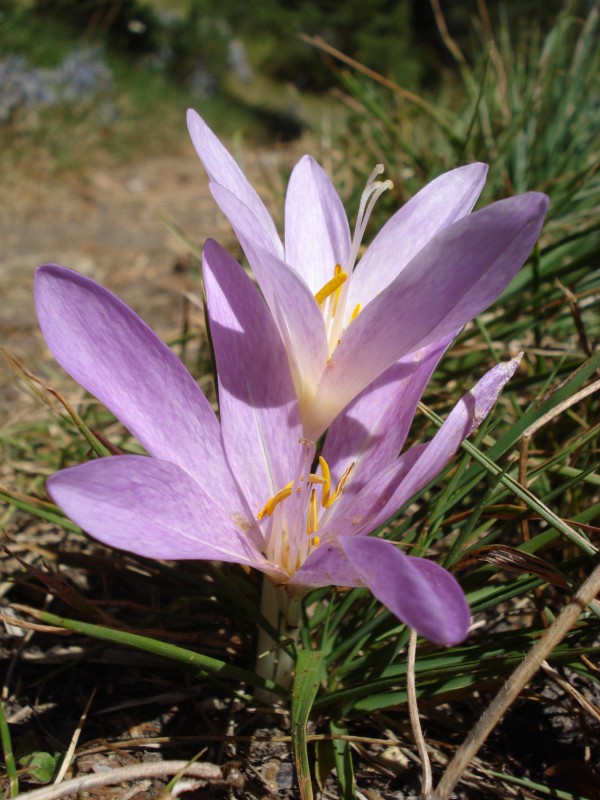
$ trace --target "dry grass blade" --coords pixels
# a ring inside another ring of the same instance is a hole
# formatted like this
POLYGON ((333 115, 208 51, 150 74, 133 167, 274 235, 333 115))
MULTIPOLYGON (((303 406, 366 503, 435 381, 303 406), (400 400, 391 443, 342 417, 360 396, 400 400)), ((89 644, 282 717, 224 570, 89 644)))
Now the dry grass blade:
POLYGON ((97 690, 95 686, 87 702, 73 735, 67 751, 63 759, 61 766, 54 782, 56 786, 62 782, 72 760, 90 708, 97 690))
POLYGON ((465 63, 465 57, 455 40, 451 36, 448 30, 443 12, 440 5, 439 0, 431 0, 431 2, 437 26, 443 41, 449 51, 460 65, 465 63))
POLYGON ((64 408, 75 426, 83 435, 92 449, 100 456, 107 456, 112 453, 102 442, 98 440, 69 402, 64 398, 62 394, 27 369, 4 347, 0 346, 0 353, 4 356, 10 367, 29 389, 37 397, 54 413, 61 414, 57 410, 51 398, 56 399, 64 408))
MULTIPOLYGON (((535 433, 545 426, 549 422, 558 417, 569 408, 585 398, 595 393, 600 387, 600 380, 597 380, 574 394, 539 418, 525 430, 520 441, 519 451, 518 479, 523 489, 527 489, 527 471, 530 442, 535 433)), ((530 540, 529 521, 525 516, 521 524, 522 533, 524 541, 530 540)), ((521 507, 526 508, 525 500, 521 499, 520 503, 521 507)))
POLYGON ((409 642, 407 669, 407 688, 409 712, 413 734, 421 762, 422 777, 421 800, 430 800, 433 787, 431 765, 420 723, 416 691, 415 668, 417 636, 415 631, 411 630, 409 642))
POLYGON ((512 573, 518 574, 527 573, 533 574, 547 582, 564 589, 569 589, 570 585, 563 575, 555 568, 539 557, 506 545, 488 545, 468 552, 455 564, 455 569, 460 570, 482 562, 488 563, 512 573))
POLYGON ((594 599, 600 590, 600 564, 598 564, 578 591, 547 630, 544 636, 536 643, 499 692, 483 714, 448 766, 438 786, 432 796, 432 800, 448 800, 454 787, 458 783, 469 764, 494 728, 547 658, 575 624, 580 615, 594 599))
POLYGON ((559 674, 556 669, 546 662, 542 662, 542 667, 546 673, 557 683, 562 687, 565 692, 569 695, 590 715, 600 722, 600 709, 592 703, 580 692, 559 674))
POLYGON ((115 624, 113 619, 101 610, 92 605, 89 601, 71 586, 67 582, 59 573, 52 570, 47 564, 43 563, 45 571, 38 568, 22 559, 4 545, 4 550, 21 565, 23 569, 45 586, 53 597, 60 599, 68 605, 78 611, 91 621, 100 624, 110 626, 115 624))
POLYGON ((543 415, 527 428, 523 434, 524 438, 529 439, 541 428, 553 419, 559 416, 566 410, 597 391, 600 390, 600 379, 585 387, 571 396, 543 415))
POLYGON ((326 42, 321 36, 312 37, 305 34, 300 34, 300 38, 306 43, 319 49, 365 75, 393 92, 400 97, 420 108, 445 127, 447 124, 432 106, 422 97, 400 86, 393 81, 352 58, 326 42))
POLYGON ((569 288, 563 285, 559 279, 556 280, 557 285, 564 294, 567 300, 573 319, 576 330, 579 338, 579 342, 582 349, 589 358, 592 355, 593 351, 586 331, 583 322, 577 298, 573 291, 569 288))
POLYGON ((29 631, 35 631, 50 634, 70 636, 70 632, 61 627, 40 624, 30 622, 10 616, 6 614, 0 613, 0 621, 29 631))
POLYGON ((228 786, 234 788, 240 788, 240 777, 236 770, 228 770, 215 764, 205 763, 191 763, 180 760, 174 760, 155 763, 147 763, 114 769, 105 774, 87 776, 73 779, 60 784, 41 788, 18 795, 24 800, 58 800, 69 795, 106 786, 112 786, 127 781, 132 781, 144 778, 167 777, 175 775, 179 773, 186 776, 198 778, 213 786, 228 786))

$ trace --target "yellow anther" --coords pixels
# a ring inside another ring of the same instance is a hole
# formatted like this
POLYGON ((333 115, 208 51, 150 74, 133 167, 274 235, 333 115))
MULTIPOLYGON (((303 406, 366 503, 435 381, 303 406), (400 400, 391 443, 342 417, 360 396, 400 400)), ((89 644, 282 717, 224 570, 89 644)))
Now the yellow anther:
POLYGON ((318 509, 316 497, 316 491, 314 488, 311 492, 307 520, 307 535, 311 536, 318 531, 318 509))
MULTIPOLYGON (((331 305, 331 316, 334 317, 337 311, 339 301, 341 293, 341 284, 336 290, 332 298, 331 305)), ((343 276, 343 283, 347 278, 347 274, 343 272, 342 267, 337 263, 334 269, 334 277, 338 277, 343 276)))
POLYGON ((327 508, 330 494, 331 486, 331 479, 329 467, 327 463, 323 457, 319 455, 319 464, 321 468, 323 477, 323 486, 322 505, 327 508))
POLYGON ((358 315, 361 310, 361 304, 357 304, 354 309, 350 317, 349 322, 349 323, 353 322, 358 315))
POLYGON ((334 491, 328 498, 327 502, 323 501, 323 505, 327 508, 331 507, 343 492, 356 463, 352 462, 342 475, 334 491))
MULTIPOLYGON (((323 304, 327 298, 336 293, 336 306, 341 287, 347 279, 348 275, 344 272, 339 264, 336 264, 333 278, 326 283, 315 295, 315 298, 319 306, 323 304)), ((335 307, 331 313, 335 314, 335 307)))
POLYGON ((261 519, 272 514, 276 506, 291 495, 293 486, 293 481, 290 481, 284 488, 279 491, 271 498, 267 502, 262 510, 257 514, 257 519, 261 519))

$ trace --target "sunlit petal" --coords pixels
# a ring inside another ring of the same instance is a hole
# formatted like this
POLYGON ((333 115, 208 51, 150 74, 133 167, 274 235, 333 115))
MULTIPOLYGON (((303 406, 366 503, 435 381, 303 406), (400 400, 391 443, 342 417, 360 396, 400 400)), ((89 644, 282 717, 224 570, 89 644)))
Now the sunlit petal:
POLYGON ((447 172, 430 182, 396 212, 386 223, 372 241, 356 268, 352 280, 349 303, 350 310, 358 303, 364 307, 377 295, 383 291, 424 247, 437 235, 447 227, 470 213, 484 186, 488 169, 487 164, 473 163, 447 172))
POLYGON ((289 481, 297 462, 298 443, 302 435, 297 399, 283 344, 265 302, 237 262, 213 240, 208 240, 204 248, 203 269, 211 336, 215 352, 219 385, 219 403, 224 442, 229 463, 244 494, 256 514, 271 496, 289 481))
POLYGON ((539 233, 548 198, 536 192, 497 202, 447 228, 421 251, 384 292, 376 297, 347 329, 325 369, 314 402, 314 410, 309 420, 309 435, 316 436, 328 427, 338 414, 353 398, 402 356, 452 333, 486 308, 508 284, 528 256, 539 233))
MULTIPOLYGON (((500 363, 487 372, 470 391, 461 398, 430 442, 419 446, 418 457, 407 473, 402 457, 372 480, 367 489, 377 500, 378 511, 369 518, 371 529, 378 527, 409 499, 434 479, 449 462, 465 439, 479 426, 492 409, 502 388, 514 373, 520 360, 519 356, 511 361, 500 363)), ((365 502, 365 498, 357 498, 357 503, 365 502)), ((403 457, 411 455, 410 449, 403 457)))
POLYGON ((391 542, 375 537, 355 537, 341 540, 339 544, 361 579, 362 584, 368 587, 377 599, 411 628, 434 643, 447 646, 458 644, 467 636, 470 622, 470 610, 463 592, 455 578, 446 570, 431 560, 405 555, 398 546, 391 542))
POLYGON ((253 520, 244 517, 230 518, 222 512, 207 493, 185 472, 174 464, 154 458, 133 455, 103 458, 61 471, 50 477, 47 484, 50 495, 66 514, 86 531, 103 543, 147 557, 166 559, 216 559, 256 565, 265 561, 253 544, 253 520))
POLYGON ((293 169, 288 183, 285 205, 285 260, 302 276, 312 293, 316 293, 331 277, 336 263, 343 265, 347 260, 350 247, 350 232, 345 210, 337 193, 325 171, 309 156, 304 156, 293 169))
POLYGON ((337 481, 350 462, 356 465, 347 491, 354 493, 396 458, 403 446, 421 396, 439 360, 454 337, 451 336, 406 356, 387 370, 346 407, 333 423, 327 434, 322 454, 330 468, 333 481, 337 481))
POLYGON ((173 462, 185 470, 204 487, 210 481, 215 500, 225 511, 233 511, 231 500, 235 487, 223 450, 219 424, 208 402, 188 371, 174 354, 138 316, 113 294, 92 280, 68 269, 55 265, 44 265, 36 273, 35 298, 39 323, 47 343, 55 358, 71 376, 110 409, 153 456, 173 462))
MULTIPOLYGON (((219 140, 197 113, 191 109, 187 113, 188 128, 193 145, 208 174, 211 181, 220 184, 231 192, 245 204, 256 218, 263 229, 266 243, 275 255, 283 256, 283 248, 272 218, 261 199, 246 178, 236 162, 219 140)), ((222 209, 226 215, 228 211, 222 209)))

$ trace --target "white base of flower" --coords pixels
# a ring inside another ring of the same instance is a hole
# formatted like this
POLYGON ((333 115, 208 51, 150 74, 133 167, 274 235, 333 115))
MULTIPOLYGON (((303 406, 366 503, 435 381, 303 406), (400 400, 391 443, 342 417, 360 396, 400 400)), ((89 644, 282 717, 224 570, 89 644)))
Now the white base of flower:
MULTIPOLYGON (((275 586, 265 574, 263 581, 260 610, 263 615, 284 639, 299 640, 300 601, 289 597, 285 587, 275 586)), ((277 644, 268 632, 259 627, 257 647, 256 673, 261 677, 271 680, 283 688, 290 689, 292 685, 295 664, 288 652, 277 644)), ((274 705, 281 701, 281 697, 263 689, 256 689, 255 696, 258 701, 274 705)))

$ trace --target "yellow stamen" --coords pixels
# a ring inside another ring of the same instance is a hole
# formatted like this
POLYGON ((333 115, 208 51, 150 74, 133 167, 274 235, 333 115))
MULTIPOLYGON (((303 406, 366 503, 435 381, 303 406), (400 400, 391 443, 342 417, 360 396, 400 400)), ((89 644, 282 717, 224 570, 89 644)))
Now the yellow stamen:
POLYGON ((267 502, 264 507, 257 516, 257 519, 262 519, 266 516, 270 516, 273 512, 276 506, 291 495, 293 486, 293 481, 290 481, 284 488, 279 491, 271 498, 267 502))
POLYGON ((353 461, 342 475, 335 489, 327 501, 323 500, 323 505, 327 508, 331 507, 343 492, 346 485, 354 468, 355 464, 353 461))
MULTIPOLYGON (((322 487, 321 504, 322 508, 330 508, 342 493, 354 468, 354 462, 349 466, 342 475, 334 491, 331 493, 331 476, 329 466, 323 457, 319 455, 319 463, 322 473, 321 475, 309 474, 306 480, 311 486, 318 485, 322 487)), ((306 522, 306 535, 311 538, 310 547, 317 547, 320 542, 320 537, 316 535, 319 528, 319 505, 317 499, 317 490, 311 487, 306 522)), ((271 516, 278 505, 291 496, 294 489, 294 480, 290 482, 270 498, 257 516, 258 521, 267 516, 271 516)), ((281 552, 287 551, 287 534, 284 526, 281 532, 282 540, 281 552)), ((296 491, 300 493, 301 487, 296 485, 296 491)), ((305 479, 300 477, 300 481, 305 479)))
POLYGON ((321 468, 323 477, 323 485, 322 504, 324 507, 328 507, 328 505, 331 487, 331 480, 330 471, 327 463, 323 457, 319 455, 319 464, 321 468))
MULTIPOLYGON (((336 290, 332 298, 331 305, 332 305, 331 312, 331 316, 334 317, 337 311, 338 306, 341 293, 341 284, 336 290)), ((337 263, 334 269, 334 277, 344 276, 342 283, 347 279, 347 274, 343 272, 342 267, 337 263)))
POLYGON ((357 304, 354 309, 350 317, 349 322, 349 323, 353 322, 358 315, 361 310, 361 304, 357 304))
POLYGON ((316 491, 314 488, 311 492, 307 520, 307 535, 311 536, 318 531, 318 509, 316 497, 316 491))
MULTIPOLYGON (((336 295, 335 301, 336 307, 341 287, 347 279, 348 275, 344 272, 339 264, 335 265, 333 278, 326 283, 315 295, 315 298, 319 306, 323 304, 327 298, 334 294, 336 295)), ((335 314, 335 307, 332 313, 335 314)))

